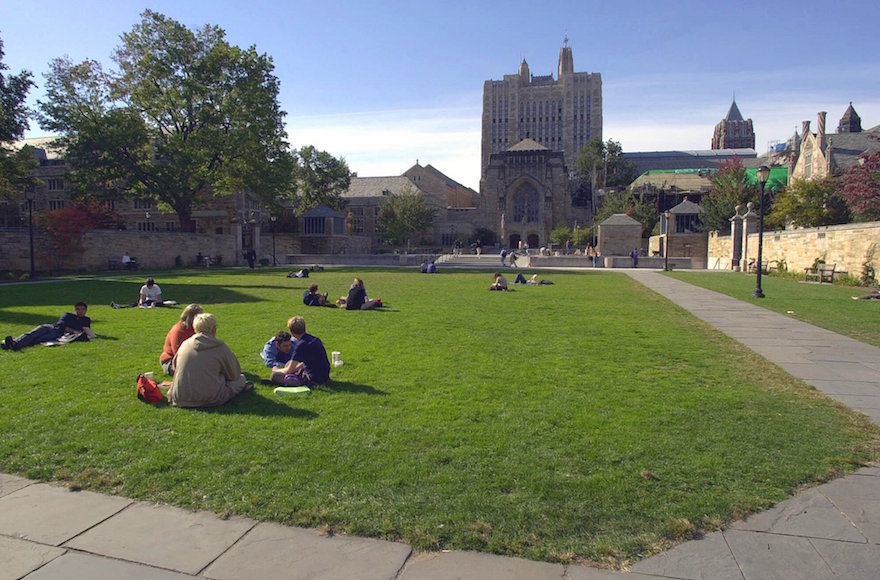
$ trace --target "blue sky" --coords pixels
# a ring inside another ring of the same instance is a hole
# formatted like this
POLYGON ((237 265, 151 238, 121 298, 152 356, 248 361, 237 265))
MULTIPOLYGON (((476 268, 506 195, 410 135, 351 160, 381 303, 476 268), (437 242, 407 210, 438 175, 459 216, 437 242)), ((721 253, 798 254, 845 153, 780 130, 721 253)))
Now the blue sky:
MULTIPOLYGON (((480 161, 480 120, 483 81, 515 73, 521 60, 526 59, 533 74, 556 74, 557 55, 566 35, 573 50, 575 71, 600 72, 603 80, 604 138, 620 141, 625 151, 709 148, 714 125, 726 114, 734 93, 743 116, 754 120, 757 151, 764 152, 770 142, 787 138, 808 119, 815 131, 817 111, 828 111, 828 131, 833 130, 851 100, 866 128, 880 124, 880 63, 875 38, 880 6, 868 1, 685 2, 564 0, 487 2, 473 1, 285 1, 163 0, 146 3, 123 0, 40 1, 4 0, 0 5, 0 31, 10 71, 31 70, 38 87, 31 91, 32 102, 40 98, 49 60, 66 54, 75 62, 91 57, 111 67, 110 54, 146 7, 158 11, 194 29, 210 23, 221 26, 232 44, 256 47, 274 58, 291 145, 310 144, 344 158, 360 176, 399 175, 417 161, 432 165, 465 185, 478 189, 480 161)), ((44 135, 35 122, 27 136, 44 135)))

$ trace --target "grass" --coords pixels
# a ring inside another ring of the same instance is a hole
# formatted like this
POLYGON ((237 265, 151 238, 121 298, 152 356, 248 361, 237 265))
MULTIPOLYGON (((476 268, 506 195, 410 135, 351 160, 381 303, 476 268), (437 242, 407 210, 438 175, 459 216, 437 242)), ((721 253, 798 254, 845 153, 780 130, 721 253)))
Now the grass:
POLYGON ((867 293, 870 289, 834 284, 805 283, 791 276, 762 275, 762 289, 765 295, 763 299, 754 298, 753 294, 756 284, 755 275, 732 272, 720 272, 676 271, 670 275, 680 280, 762 306, 768 309, 873 345, 880 347, 880 300, 852 300, 852 296, 859 296, 867 293))
POLYGON ((149 406, 135 399, 136 373, 152 369, 160 377, 158 358, 164 336, 180 309, 112 310, 108 303, 132 300, 143 277, 5 286, 0 297, 0 328, 12 335, 56 318, 78 299, 87 298, 98 340, 57 348, 35 347, 18 352, 0 351, 0 471, 189 508, 407 542, 419 549, 477 550, 555 562, 591 561, 615 568, 785 498, 796 488, 844 473, 878 457, 880 432, 864 417, 839 406, 624 275, 609 273, 553 273, 553 286, 519 287, 508 293, 488 292, 489 274, 465 272, 428 276, 397 270, 330 270, 306 280, 287 279, 279 270, 172 273, 156 278, 168 299, 199 302, 219 317, 219 336, 229 344, 252 380, 267 376, 258 352, 292 314, 304 313, 309 331, 322 338, 328 350, 340 350, 346 365, 333 370, 333 383, 305 397, 279 398, 265 385, 219 409, 191 410, 149 406), (355 274, 363 274, 370 297, 381 297, 388 307, 367 313, 301 306, 301 293, 311 281, 332 296, 343 294, 355 274))

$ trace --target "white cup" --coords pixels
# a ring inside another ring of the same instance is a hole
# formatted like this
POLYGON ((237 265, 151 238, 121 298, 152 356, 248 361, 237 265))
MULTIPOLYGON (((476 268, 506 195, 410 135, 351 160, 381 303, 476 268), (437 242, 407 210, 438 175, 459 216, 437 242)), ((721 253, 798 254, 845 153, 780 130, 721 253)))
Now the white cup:
POLYGON ((341 359, 341 353, 338 351, 333 351, 331 354, 332 360, 332 364, 335 366, 340 366, 344 363, 341 359))

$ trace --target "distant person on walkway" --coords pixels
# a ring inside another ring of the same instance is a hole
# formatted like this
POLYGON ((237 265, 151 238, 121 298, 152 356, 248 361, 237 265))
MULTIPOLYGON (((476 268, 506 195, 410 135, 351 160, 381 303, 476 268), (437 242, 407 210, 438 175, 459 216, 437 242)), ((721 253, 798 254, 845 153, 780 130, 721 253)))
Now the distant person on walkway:
POLYGON ((247 263, 248 261, 249 268, 254 269, 255 265, 256 258, 256 254, 254 249, 252 249, 247 252, 246 257, 247 263))
POLYGON ((488 289, 491 291, 508 291, 508 283, 505 277, 499 272, 495 272, 493 276, 493 282, 488 289))
POLYGON ((345 306, 346 310, 367 310, 376 308, 382 306, 381 299, 372 300, 368 298, 362 278, 355 278, 346 297, 341 297, 337 303, 345 306))
POLYGON ((475 252, 478 257, 481 255, 482 251, 482 247, 481 240, 477 239, 474 245, 475 252))
POLYGON ((296 362, 292 358, 293 339, 290 333, 283 330, 267 341, 261 353, 261 356, 265 364, 270 370, 270 379, 272 383, 284 386, 295 386, 295 384, 286 382, 285 377, 295 372, 296 362))
POLYGON ((597 267, 598 254, 596 249, 594 246, 590 246, 589 251, 589 255, 592 262, 593 267, 597 267))
POLYGON ((292 336, 296 341, 292 350, 291 357, 296 363, 294 372, 285 376, 285 384, 312 386, 329 383, 330 364, 324 345, 320 339, 306 332, 306 322, 301 316, 294 316, 288 322, 288 327, 292 336))
POLYGON ((242 374, 239 361, 229 348, 226 343, 216 337, 217 321, 215 315, 208 313, 199 313, 194 320, 195 334, 182 343, 174 358, 175 374, 167 396, 172 405, 183 407, 205 407, 222 405, 244 391, 252 389, 254 385, 242 374))
POLYGON ((631 252, 630 256, 632 260, 632 266, 633 268, 637 268, 638 262, 639 252, 637 248, 633 248, 635 249, 631 252))
POLYGON ((508 253, 506 249, 502 248, 500 255, 501 266, 506 268, 506 260, 508 253))
POLYGON ((96 335, 91 329, 91 320, 86 314, 88 308, 86 302, 80 301, 75 304, 75 313, 68 312, 62 315, 55 324, 43 324, 15 338, 7 335, 0 346, 4 350, 17 350, 45 342, 57 341, 67 334, 77 335, 73 340, 88 340, 96 335))
POLYGON ((318 284, 312 283, 303 295, 303 303, 307 306, 332 306, 332 304, 328 304, 327 299, 327 293, 321 294, 318 293, 318 284))
POLYGON ((512 250, 509 255, 509 261, 510 267, 514 268, 518 267, 516 262, 519 256, 514 252, 512 250))
POLYGON ((203 312, 202 307, 198 304, 189 304, 182 312, 179 319, 171 328, 166 335, 163 351, 160 355, 160 364, 164 372, 170 376, 174 376, 174 357, 183 342, 195 334, 195 330, 193 325, 195 317, 203 312))

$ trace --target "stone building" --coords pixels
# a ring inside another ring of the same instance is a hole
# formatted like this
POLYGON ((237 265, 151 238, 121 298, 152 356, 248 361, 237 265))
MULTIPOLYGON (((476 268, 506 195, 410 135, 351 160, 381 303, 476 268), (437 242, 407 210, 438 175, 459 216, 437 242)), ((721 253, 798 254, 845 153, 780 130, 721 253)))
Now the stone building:
POLYGON ((791 179, 820 179, 829 175, 839 175, 857 163, 861 154, 880 150, 880 124, 863 132, 861 128, 861 120, 850 103, 838 126, 838 133, 827 134, 825 125, 827 112, 818 112, 817 132, 813 133, 810 128, 810 121, 803 121, 802 132, 797 156, 793 157, 793 165, 790 170, 791 179))
POLYGON ((743 118, 734 99, 726 116, 715 126, 710 149, 755 149, 755 134, 752 120, 743 118))
POLYGON ((531 139, 524 139, 506 151, 492 154, 485 172, 481 188, 483 199, 483 214, 487 228, 498 233, 502 246, 516 248, 521 240, 533 249, 550 244, 550 231, 559 226, 576 227, 577 223, 586 224, 588 216, 587 208, 572 207, 570 181, 563 153, 549 149, 531 139))
POLYGON ((517 74, 503 76, 503 80, 485 80, 483 93, 481 156, 481 175, 484 176, 493 154, 505 152, 524 139, 531 139, 549 150, 563 153, 565 166, 573 167, 580 149, 593 139, 602 139, 602 85, 600 73, 574 72, 572 49, 566 40, 559 54, 557 80, 551 75, 531 75, 527 62, 522 60, 517 74))

